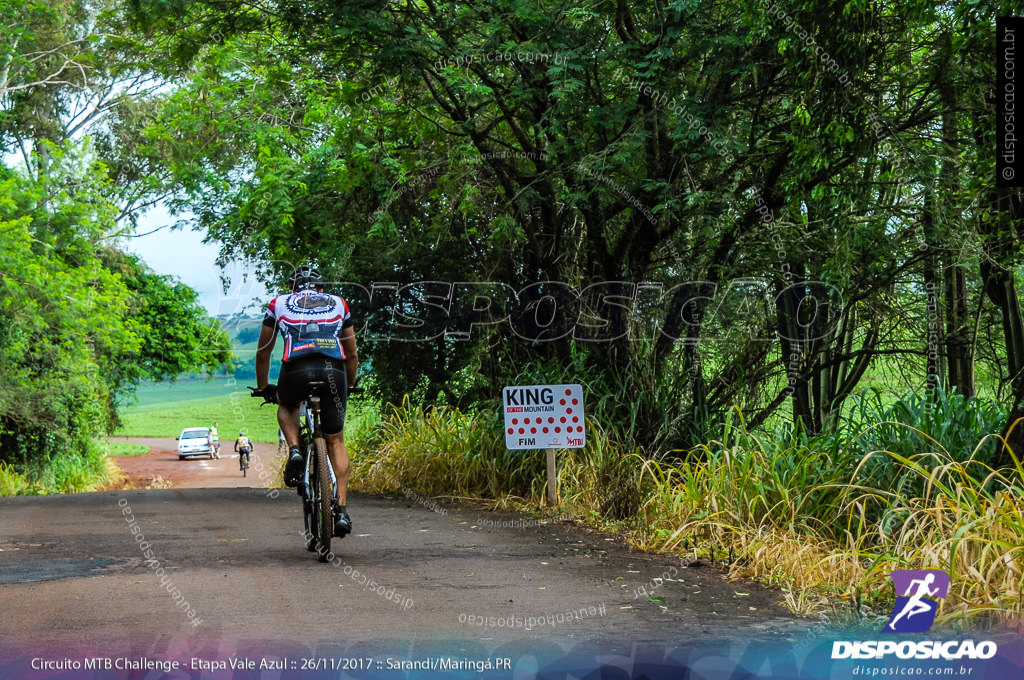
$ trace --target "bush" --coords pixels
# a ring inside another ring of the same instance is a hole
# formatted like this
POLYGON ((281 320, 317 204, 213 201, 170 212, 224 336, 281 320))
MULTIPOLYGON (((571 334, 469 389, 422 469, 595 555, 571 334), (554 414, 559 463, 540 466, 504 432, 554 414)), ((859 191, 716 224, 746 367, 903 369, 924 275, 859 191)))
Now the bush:
POLYGON ((622 447, 628 450, 639 447, 645 450, 669 453, 675 447, 688 447, 709 439, 720 425, 724 414, 711 412, 705 407, 694 405, 690 372, 684 366, 659 364, 654 359, 652 348, 637 352, 620 364, 612 360, 608 365, 596 366, 597 356, 574 346, 570 361, 566 364, 556 361, 527 363, 513 382, 520 385, 577 383, 582 385, 587 396, 586 411, 622 447))
POLYGON ((27 495, 36 493, 36 489, 26 477, 26 476, 17 472, 10 464, 0 461, 0 497, 4 497, 22 495, 27 495))
POLYGON ((997 441, 985 436, 1001 432, 1006 416, 1005 409, 990 401, 974 397, 968 397, 938 388, 929 393, 917 391, 904 395, 888 406, 884 404, 881 391, 875 389, 851 398, 853 407, 849 416, 844 420, 841 434, 854 439, 862 452, 887 451, 904 456, 926 452, 944 453, 951 459, 962 462, 973 460, 990 464, 995 456, 997 441))

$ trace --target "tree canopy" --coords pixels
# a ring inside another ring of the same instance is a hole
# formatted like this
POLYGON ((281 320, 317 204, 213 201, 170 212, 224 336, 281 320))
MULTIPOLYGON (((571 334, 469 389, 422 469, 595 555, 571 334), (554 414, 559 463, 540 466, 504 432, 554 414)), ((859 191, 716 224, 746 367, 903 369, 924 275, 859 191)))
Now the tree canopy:
POLYGON ((102 122, 117 96, 140 95, 135 86, 145 77, 102 61, 105 49, 94 9, 85 3, 2 1, 0 7, 5 38, 0 60, 0 147, 6 156, 0 170, 0 427, 0 459, 23 461, 62 452, 83 451, 89 439, 107 433, 117 418, 117 405, 144 379, 161 380, 196 371, 211 371, 231 365, 228 337, 201 307, 194 291, 170 277, 154 274, 136 257, 122 251, 125 219, 133 215, 134 199, 113 181, 111 169, 85 132, 102 122))
POLYGON ((476 329, 469 340, 451 331, 372 356, 388 398, 420 387, 424 398, 475 399, 529 365, 566 365, 577 356, 606 383, 640 395, 651 380, 664 384, 679 415, 665 433, 663 403, 653 401, 640 409, 648 440, 681 447, 695 443, 736 404, 760 424, 784 409, 808 432, 826 431, 867 372, 898 365, 911 385, 951 387, 969 396, 977 391, 974 364, 981 361, 999 399, 1021 405, 1020 308, 1014 277, 1019 273, 1019 194, 995 189, 992 111, 985 94, 995 77, 989 52, 996 15, 1011 8, 1005 3, 699 3, 584 5, 519 0, 474 4, 426 1, 345 3, 268 1, 243 5, 136 3, 123 16, 179 87, 165 96, 145 134, 172 162, 177 199, 230 257, 280 263, 266 271, 271 282, 298 260, 313 256, 339 281, 400 283, 399 288, 354 293, 372 322, 366 337, 389 342, 447 321, 461 308, 457 288, 423 282, 494 281, 533 295, 518 301, 521 327, 566 288, 540 282, 555 280, 571 290, 560 302, 590 319, 617 313, 630 332, 600 343, 570 332, 551 342, 524 342, 514 323, 476 329), (1003 325, 1003 338, 980 330, 1003 325))
MULTIPOLYGON (((63 63, 114 86, 94 143, 108 182, 130 221, 134 208, 164 198, 221 246, 221 263, 244 258, 272 285, 282 284, 294 265, 313 258, 367 323, 360 336, 383 398, 480 403, 519 377, 585 376, 604 413, 644 447, 682 450, 704 440, 737 405, 755 426, 785 418, 813 435, 834 428, 847 398, 878 374, 899 375, 906 386, 985 394, 1024 416, 1024 330, 1020 310, 1020 191, 996 188, 992 105, 994 17, 1012 11, 1010 3, 844 2, 564 4, 538 0, 502 0, 473 4, 435 1, 193 3, 134 0, 110 3, 86 22, 70 9, 36 22, 49 45, 63 45, 49 66, 32 60, 46 45, 21 41, 9 57, 10 73, 37 84, 11 93, 8 139, 39 138, 44 126, 15 115, 20 96, 43 96, 63 63)), ((145 369, 169 374, 188 365, 166 357, 145 369)), ((74 98, 51 100, 56 120, 74 98)))

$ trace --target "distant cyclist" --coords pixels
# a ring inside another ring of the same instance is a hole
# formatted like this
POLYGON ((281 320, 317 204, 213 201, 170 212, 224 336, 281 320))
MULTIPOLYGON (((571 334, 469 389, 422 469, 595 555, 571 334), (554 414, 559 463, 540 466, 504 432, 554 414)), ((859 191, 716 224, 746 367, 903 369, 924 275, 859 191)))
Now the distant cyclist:
POLYGON ((252 450, 252 442, 246 435, 244 431, 241 431, 234 445, 234 450, 239 453, 239 459, 240 469, 243 469, 243 457, 247 466, 250 461, 250 454, 252 450))
POLYGON ((334 513, 334 535, 340 537, 352 532, 352 524, 346 505, 349 459, 343 436, 344 418, 349 386, 354 386, 358 359, 352 318, 348 305, 342 298, 324 293, 319 272, 306 264, 291 277, 291 293, 277 296, 269 303, 259 339, 256 360, 257 389, 253 396, 276 397, 279 404, 278 421, 289 449, 284 475, 286 486, 299 486, 306 463, 299 445, 299 406, 308 393, 308 383, 321 381, 327 385, 321 390, 321 426, 325 435, 328 452, 339 485, 334 513), (278 385, 269 384, 269 368, 278 330, 285 344, 278 385))
POLYGON ((213 426, 210 429, 210 436, 211 444, 214 449, 214 454, 216 458, 220 458, 220 448, 218 426, 219 428, 219 422, 214 422, 213 426))

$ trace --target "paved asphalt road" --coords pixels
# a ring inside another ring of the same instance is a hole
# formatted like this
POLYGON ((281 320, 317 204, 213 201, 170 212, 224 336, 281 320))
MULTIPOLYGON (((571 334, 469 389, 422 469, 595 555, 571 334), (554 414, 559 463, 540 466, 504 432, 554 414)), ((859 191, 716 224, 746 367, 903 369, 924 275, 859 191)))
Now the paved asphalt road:
MULTIPOLYGON (((191 663, 193 658, 219 661, 245 653, 262 660, 275 654, 297 659, 313 656, 410 659, 437 652, 472 659, 498 655, 557 659, 570 649, 629 653, 641 646, 774 642, 799 639, 809 626, 780 607, 780 594, 749 583, 728 582, 719 571, 705 564, 688 565, 673 556, 636 553, 620 540, 567 521, 537 523, 526 516, 446 506, 440 513, 410 498, 355 494, 349 499, 355 534, 336 542, 333 561, 321 564, 303 545, 300 504, 293 490, 259 488, 256 474, 238 488, 237 460, 177 461, 175 455, 170 471, 193 487, 203 474, 221 488, 138 489, 73 495, 0 499, 0 636, 10 657, 131 654, 191 663)), ((173 440, 126 464, 138 473, 164 465, 173 454, 173 440)))

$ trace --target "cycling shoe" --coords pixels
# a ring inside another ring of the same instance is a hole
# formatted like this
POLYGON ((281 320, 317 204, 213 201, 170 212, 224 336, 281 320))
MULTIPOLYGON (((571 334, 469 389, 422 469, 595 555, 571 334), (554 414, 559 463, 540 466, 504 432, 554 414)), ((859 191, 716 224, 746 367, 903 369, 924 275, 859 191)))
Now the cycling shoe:
POLYGON ((352 532, 352 523, 351 519, 346 511, 340 511, 335 507, 334 516, 334 523, 333 536, 341 538, 352 532))
POLYGON ((304 468, 304 459, 298 447, 290 448, 290 454, 284 470, 284 481, 286 486, 291 487, 297 487, 302 480, 304 468))

